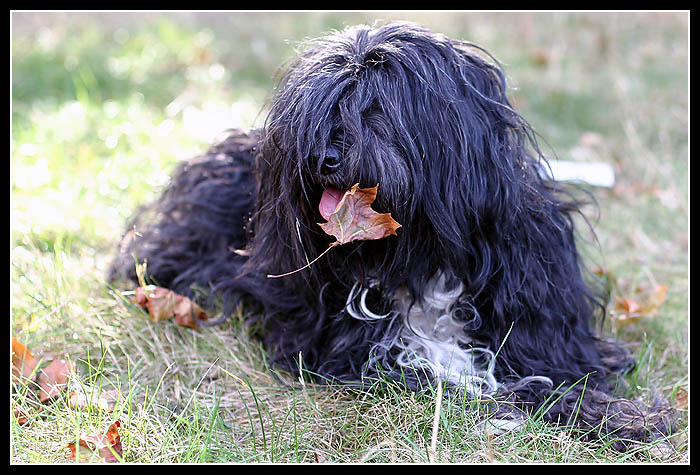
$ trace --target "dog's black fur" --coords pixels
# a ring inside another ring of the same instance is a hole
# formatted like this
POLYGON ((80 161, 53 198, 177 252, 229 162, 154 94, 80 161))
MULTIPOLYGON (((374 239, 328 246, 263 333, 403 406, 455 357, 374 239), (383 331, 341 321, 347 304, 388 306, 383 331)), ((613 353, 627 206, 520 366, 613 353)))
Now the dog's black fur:
MULTIPOLYGON (((545 162, 530 127, 509 103, 505 75, 489 55, 474 45, 454 41, 410 23, 391 23, 378 28, 358 26, 314 41, 291 65, 281 81, 263 129, 248 133, 234 132, 203 156, 181 164, 160 200, 142 209, 131 224, 140 235, 126 248, 140 260, 147 259, 149 275, 159 284, 191 296, 197 286, 225 298, 227 314, 242 298, 249 304, 248 318, 262 330, 266 347, 277 365, 296 372, 300 353, 305 367, 324 379, 357 384, 380 375, 418 390, 441 376, 424 365, 399 364, 402 338, 412 324, 398 312, 397 295, 419 309, 436 275, 444 276, 444 290, 462 289, 448 309, 466 340, 495 354, 492 369, 501 393, 527 411, 541 410, 547 420, 591 429, 590 434, 614 434, 617 448, 625 449, 628 441, 648 441, 673 431, 671 419, 664 409, 643 410, 639 405, 612 397, 613 378, 633 366, 633 360, 620 345, 596 336, 596 315, 604 315, 606 299, 587 282, 575 241, 574 217, 580 206, 564 189, 541 174, 545 162), (280 279, 266 277, 299 268, 324 251, 333 239, 320 230, 319 202, 325 188, 349 189, 356 182, 362 187, 380 186, 374 209, 390 213, 402 226, 397 236, 336 247, 307 269, 280 279), (356 284, 365 291, 366 307, 383 318, 357 318, 349 315, 350 294, 356 284)), ((112 267, 112 278, 133 276, 133 257, 122 255, 112 267)))

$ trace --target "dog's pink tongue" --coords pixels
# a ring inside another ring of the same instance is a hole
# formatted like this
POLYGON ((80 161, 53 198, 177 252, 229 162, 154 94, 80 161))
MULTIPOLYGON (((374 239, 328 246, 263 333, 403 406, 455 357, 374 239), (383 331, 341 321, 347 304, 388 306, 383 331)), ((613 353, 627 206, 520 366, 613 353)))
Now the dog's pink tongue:
POLYGON ((339 190, 335 188, 330 187, 325 189, 324 188, 319 204, 319 211, 321 215, 324 219, 328 220, 330 216, 335 210, 337 206, 341 200, 345 192, 339 190))

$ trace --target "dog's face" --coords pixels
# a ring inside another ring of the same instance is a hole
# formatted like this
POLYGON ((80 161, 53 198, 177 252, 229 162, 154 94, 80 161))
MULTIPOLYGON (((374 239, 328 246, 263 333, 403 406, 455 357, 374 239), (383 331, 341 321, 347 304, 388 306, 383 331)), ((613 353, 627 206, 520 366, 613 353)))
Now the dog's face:
MULTIPOLYGON (((480 50, 470 45, 460 44, 413 24, 392 23, 376 29, 360 26, 316 40, 297 58, 282 79, 265 125, 265 138, 258 167, 261 212, 275 213, 279 237, 287 240, 307 235, 310 241, 319 235, 317 223, 327 219, 345 190, 357 182, 362 187, 380 186, 374 210, 388 212, 403 226, 398 237, 379 243, 365 243, 361 246, 377 248, 385 267, 395 259, 397 269, 407 269, 406 260, 419 254, 432 254, 437 261, 449 262, 453 253, 464 252, 465 236, 493 220, 507 219, 503 192, 518 193, 511 184, 521 180, 520 174, 526 173, 522 119, 513 111, 506 97, 505 80, 500 70, 477 54, 480 50)), ((308 259, 297 248, 298 262, 308 259)))

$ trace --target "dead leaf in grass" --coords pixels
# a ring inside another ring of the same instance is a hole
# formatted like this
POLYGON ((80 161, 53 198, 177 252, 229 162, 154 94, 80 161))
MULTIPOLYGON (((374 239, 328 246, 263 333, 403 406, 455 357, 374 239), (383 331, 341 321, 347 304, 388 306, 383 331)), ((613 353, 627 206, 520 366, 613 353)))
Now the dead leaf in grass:
POLYGON ((666 299, 668 286, 662 285, 657 285, 654 289, 643 305, 634 299, 626 298, 616 298, 616 305, 615 309, 619 312, 614 317, 616 326, 620 328, 639 321, 643 317, 647 317, 656 315, 659 308, 666 299))
POLYGON ((67 360, 60 359, 52 361, 48 366, 40 371, 39 378, 39 383, 40 391, 39 398, 42 403, 59 395, 65 388, 68 380, 73 370, 71 363, 67 360))
POLYGON ((190 328, 197 328, 199 320, 208 320, 208 314, 199 306, 186 297, 166 288, 150 285, 135 288, 131 301, 147 310, 153 322, 158 322, 169 319, 174 317, 175 321, 178 325, 190 328))
POLYGON ((13 338, 12 343, 12 379, 24 383, 31 383, 27 385, 33 390, 27 392, 26 406, 18 406, 12 411, 19 425, 23 425, 29 422, 30 412, 40 407, 39 402, 44 403, 59 395, 66 388, 68 380, 73 370, 71 363, 66 360, 60 359, 52 361, 49 365, 41 369, 35 375, 35 369, 37 365, 37 360, 24 344, 13 338), (36 391, 38 386, 38 402, 36 391))
POLYGON ((120 421, 116 421, 109 426, 106 433, 103 435, 82 433, 78 442, 78 449, 73 441, 67 445, 72 454, 68 457, 72 461, 76 460, 76 454, 79 462, 115 463, 119 462, 122 455, 122 446, 119 431, 120 425, 120 421))
POLYGON ((24 344, 20 342, 13 337, 12 340, 12 377, 18 380, 22 378, 28 379, 32 374, 37 363, 36 359, 24 344))
POLYGON ((28 410, 21 406, 17 406, 19 407, 13 408, 13 415, 15 419, 20 426, 24 425, 28 423, 30 414, 28 410))
POLYGON ((682 410, 688 409, 689 390, 685 389, 687 388, 680 387, 675 395, 674 405, 677 409, 682 410))
POLYGON ((615 316, 615 323, 618 328, 628 325, 637 321, 642 317, 641 309, 643 308, 634 300, 627 298, 616 298, 616 309, 621 312, 615 316))
POLYGON ((652 315, 657 313, 659 308, 663 303, 666 299, 667 294, 668 286, 664 285, 658 285, 654 290, 644 309, 645 313, 652 315))

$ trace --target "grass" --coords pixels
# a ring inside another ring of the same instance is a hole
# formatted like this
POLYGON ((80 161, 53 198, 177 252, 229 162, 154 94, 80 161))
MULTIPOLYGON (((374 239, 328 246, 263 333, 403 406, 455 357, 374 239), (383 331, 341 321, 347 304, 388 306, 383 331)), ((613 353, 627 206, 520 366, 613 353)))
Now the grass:
POLYGON ((146 463, 249 462, 332 462, 343 463, 506 462, 605 463, 658 461, 651 449, 620 455, 605 445, 584 443, 568 432, 534 419, 521 431, 497 435, 486 433, 458 398, 443 398, 435 440, 432 432, 437 394, 413 394, 394 387, 366 392, 314 384, 307 375, 280 373, 269 367, 264 350, 243 325, 240 316, 222 326, 191 331, 166 323, 156 325, 104 281, 104 273, 125 221, 136 206, 155 197, 178 160, 196 155, 225 127, 257 125, 277 67, 294 53, 295 42, 344 25, 395 17, 416 20, 449 35, 472 40, 486 47, 503 63, 514 86, 512 100, 561 159, 604 160, 615 166, 617 183, 614 189, 591 189, 599 205, 585 209, 596 230, 597 244, 586 249, 614 280, 613 296, 641 300, 658 285, 668 285, 667 299, 657 312, 620 329, 613 326, 614 304, 606 331, 634 344, 639 367, 627 378, 626 396, 649 398, 653 388, 680 408, 681 424, 676 450, 665 462, 688 463, 687 412, 680 398, 689 387, 688 148, 688 20, 685 14, 502 14, 380 13, 246 14, 146 14, 16 13, 12 13, 11 243, 11 333, 41 359, 40 368, 55 357, 69 358, 77 368, 70 386, 120 391, 113 413, 69 408, 66 395, 48 404, 33 405, 31 384, 14 384, 11 406, 29 408, 29 424, 10 418, 12 463, 66 463, 68 446, 81 432, 102 431, 114 420, 121 421, 124 461, 146 463))

